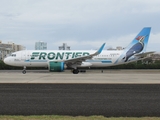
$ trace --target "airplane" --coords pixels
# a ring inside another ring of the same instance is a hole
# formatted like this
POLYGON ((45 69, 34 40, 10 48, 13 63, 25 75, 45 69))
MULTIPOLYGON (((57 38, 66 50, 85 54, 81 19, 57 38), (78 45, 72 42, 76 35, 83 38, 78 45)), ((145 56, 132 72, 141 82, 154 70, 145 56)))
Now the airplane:
POLYGON ((90 68, 95 67, 105 67, 118 65, 122 64, 126 64, 132 62, 133 62, 147 58, 147 54, 148 55, 155 52, 146 52, 146 48, 147 46, 150 33, 151 27, 144 27, 140 32, 125 49, 121 50, 103 50, 105 45, 105 43, 97 50, 28 50, 18 51, 13 53, 9 56, 4 59, 4 63, 13 66, 17 66, 22 67, 24 68, 22 72, 24 75, 26 72, 26 67, 48 67, 49 71, 52 72, 61 72, 65 70, 67 68, 72 68, 73 70, 72 69, 73 74, 78 74, 79 72, 79 68, 88 67, 90 68))

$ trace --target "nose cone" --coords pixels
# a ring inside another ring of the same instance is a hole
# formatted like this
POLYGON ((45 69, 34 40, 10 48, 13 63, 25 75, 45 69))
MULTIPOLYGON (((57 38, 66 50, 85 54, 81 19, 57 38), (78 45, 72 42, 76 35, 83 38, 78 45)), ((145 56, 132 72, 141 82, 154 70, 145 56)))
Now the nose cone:
POLYGON ((8 57, 3 60, 5 64, 8 64, 9 66, 9 58, 8 57))

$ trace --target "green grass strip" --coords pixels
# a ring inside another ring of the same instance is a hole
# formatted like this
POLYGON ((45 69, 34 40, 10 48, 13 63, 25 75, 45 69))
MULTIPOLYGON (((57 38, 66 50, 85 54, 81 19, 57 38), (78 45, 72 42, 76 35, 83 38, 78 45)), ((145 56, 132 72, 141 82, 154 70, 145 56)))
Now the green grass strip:
POLYGON ((160 117, 138 117, 140 118, 134 117, 112 117, 96 116, 87 116, 89 117, 82 116, 78 116, 74 117, 70 116, 66 116, 52 115, 45 115, 37 116, 39 115, 35 116, 14 116, 0 115, 0 120, 160 120, 160 117))

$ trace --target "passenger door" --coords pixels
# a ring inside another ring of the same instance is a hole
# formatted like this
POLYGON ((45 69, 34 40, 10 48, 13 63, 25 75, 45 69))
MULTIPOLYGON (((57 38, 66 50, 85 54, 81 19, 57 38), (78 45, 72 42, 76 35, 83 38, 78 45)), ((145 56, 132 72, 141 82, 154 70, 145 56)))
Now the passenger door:
POLYGON ((30 56, 29 51, 22 51, 21 54, 21 60, 24 64, 24 66, 26 66, 31 65, 30 58, 30 56))

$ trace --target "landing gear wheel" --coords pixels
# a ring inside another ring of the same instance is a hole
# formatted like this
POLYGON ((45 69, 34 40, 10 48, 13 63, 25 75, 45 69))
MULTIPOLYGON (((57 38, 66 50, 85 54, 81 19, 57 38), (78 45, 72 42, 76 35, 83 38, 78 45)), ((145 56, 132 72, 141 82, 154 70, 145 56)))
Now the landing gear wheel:
POLYGON ((78 74, 79 72, 79 70, 77 69, 73 69, 73 74, 78 74))
POLYGON ((23 70, 22 73, 25 74, 26 74, 26 70, 23 70))
POLYGON ((26 66, 24 66, 23 69, 22 73, 25 74, 26 74, 26 66))

